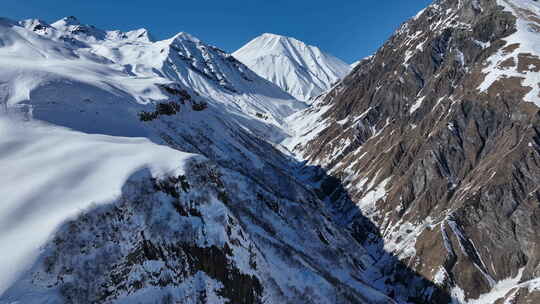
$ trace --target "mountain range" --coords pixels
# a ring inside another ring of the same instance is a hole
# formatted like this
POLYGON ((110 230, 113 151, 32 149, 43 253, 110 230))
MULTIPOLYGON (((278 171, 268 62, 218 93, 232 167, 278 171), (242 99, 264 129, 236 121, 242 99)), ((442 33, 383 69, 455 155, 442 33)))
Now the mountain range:
POLYGON ((0 18, 0 195, 0 270, 0 303, 399 303, 522 304, 540 301, 540 250, 537 232, 540 210, 540 4, 533 0, 438 0, 404 23, 375 54, 351 65, 293 38, 265 33, 231 54, 184 32, 165 40, 156 40, 145 28, 127 32, 102 30, 69 16, 50 24, 38 19, 18 21, 0 18))

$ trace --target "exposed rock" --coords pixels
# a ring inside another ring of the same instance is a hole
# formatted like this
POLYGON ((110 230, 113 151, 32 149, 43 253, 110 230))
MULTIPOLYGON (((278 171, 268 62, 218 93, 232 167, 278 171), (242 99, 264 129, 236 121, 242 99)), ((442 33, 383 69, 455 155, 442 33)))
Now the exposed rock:
MULTIPOLYGON (((538 26, 538 11, 528 10, 525 18, 522 7, 538 7, 531 1, 496 1, 492 0, 466 1, 441 0, 436 2, 413 19, 405 23, 374 56, 361 62, 348 77, 316 102, 315 107, 295 116, 293 122, 314 121, 317 127, 310 124, 291 146, 313 164, 320 165, 341 181, 360 210, 375 222, 385 241, 385 248, 399 257, 419 273, 451 292, 459 300, 474 299, 494 290, 496 282, 518 275, 520 269, 525 268, 521 281, 538 278, 540 252, 536 244, 540 241, 535 233, 537 224, 540 172, 538 99, 530 94, 536 90, 534 83, 538 54, 524 53, 525 46, 512 43, 522 33, 523 24, 538 26)), ((540 36, 531 30, 523 44, 539 43, 540 36)), ((334 208, 348 215, 351 210, 342 210, 338 202, 334 208)))

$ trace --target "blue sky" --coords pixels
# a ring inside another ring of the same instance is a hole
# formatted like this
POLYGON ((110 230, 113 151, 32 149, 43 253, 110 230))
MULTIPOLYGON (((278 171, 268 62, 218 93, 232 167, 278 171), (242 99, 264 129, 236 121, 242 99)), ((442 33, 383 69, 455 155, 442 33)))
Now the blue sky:
POLYGON ((51 22, 66 16, 75 15, 81 22, 105 29, 113 29, 128 30, 143 27, 147 28, 157 39, 165 39, 181 31, 188 32, 209 43, 231 52, 238 48, 260 34, 267 32, 290 36, 316 46, 350 63, 373 53, 391 34, 402 22, 413 16, 421 9, 429 4, 431 0, 398 1, 368 0, 331 1, 315 0, 274 0, 270 1, 252 0, 232 0, 228 1, 198 0, 183 1, 179 0, 91 0, 2 0, 2 16, 13 19, 38 18, 51 22))

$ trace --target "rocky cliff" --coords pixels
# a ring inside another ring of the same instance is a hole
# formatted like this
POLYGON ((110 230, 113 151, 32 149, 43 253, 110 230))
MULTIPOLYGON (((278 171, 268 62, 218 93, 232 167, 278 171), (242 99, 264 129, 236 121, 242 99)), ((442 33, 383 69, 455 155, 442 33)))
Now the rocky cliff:
POLYGON ((308 109, 290 119, 296 125, 297 137, 287 144, 312 164, 321 166, 341 182, 358 208, 350 208, 338 200, 333 204, 334 212, 349 220, 345 225, 353 232, 358 224, 355 219, 360 212, 370 218, 381 232, 385 248, 414 270, 450 293, 460 304, 477 298, 479 303, 533 303, 540 295, 537 286, 540 252, 537 235, 539 207, 540 157, 539 83, 540 59, 540 4, 531 0, 439 0, 400 27, 375 55, 360 62, 345 79, 308 109))

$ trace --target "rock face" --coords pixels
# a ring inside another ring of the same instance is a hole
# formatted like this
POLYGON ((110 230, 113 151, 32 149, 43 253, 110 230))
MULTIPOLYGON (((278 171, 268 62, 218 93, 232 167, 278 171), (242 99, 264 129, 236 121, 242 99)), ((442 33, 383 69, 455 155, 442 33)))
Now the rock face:
POLYGON ((531 303, 538 297, 537 282, 540 275, 540 250, 538 246, 540 162, 540 94, 540 4, 531 0, 439 0, 400 27, 375 55, 360 62, 346 78, 308 109, 294 116, 290 121, 297 126, 297 137, 286 143, 314 165, 321 166, 341 182, 358 208, 350 208, 336 200, 333 204, 334 212, 347 219, 346 227, 353 232, 358 224, 354 217, 360 213, 370 218, 381 232, 385 248, 417 272, 447 291, 461 304, 476 298, 481 303, 531 303))
POLYGON ((279 35, 267 33, 257 37, 235 52, 232 55, 259 75, 275 84, 299 100, 310 102, 314 98, 331 88, 332 85, 341 79, 350 71, 351 67, 339 59, 329 54, 323 52, 318 48, 304 43, 296 39, 279 35))

